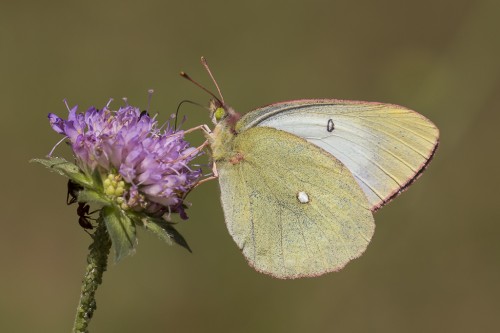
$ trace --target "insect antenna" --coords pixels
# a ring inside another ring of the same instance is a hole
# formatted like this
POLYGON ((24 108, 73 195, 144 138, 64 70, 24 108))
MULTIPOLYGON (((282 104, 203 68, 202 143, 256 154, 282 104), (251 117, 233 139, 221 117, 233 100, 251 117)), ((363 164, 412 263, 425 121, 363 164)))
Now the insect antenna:
POLYGON ((200 88, 206 92, 214 98, 220 105, 224 105, 222 101, 214 94, 206 88, 196 81, 190 77, 187 73, 183 72, 180 72, 180 75, 184 78, 193 83, 200 88))
POLYGON ((212 80, 214 84, 215 85, 220 97, 221 102, 222 100, 222 105, 225 105, 224 99, 222 95, 221 91, 218 84, 213 75, 211 71, 205 58, 205 57, 202 56, 201 58, 201 62, 203 66, 204 66, 212 80))
POLYGON ((199 106, 205 109, 207 109, 207 108, 198 103, 188 100, 182 100, 178 105, 175 115, 174 130, 177 130, 177 124, 178 114, 180 110, 181 105, 185 103, 189 103, 194 105, 199 106))
POLYGON ((179 73, 181 76, 190 81, 209 94, 213 97, 209 109, 211 113, 212 121, 216 124, 221 119, 215 116, 215 112, 221 107, 224 111, 223 117, 228 119, 225 121, 229 124, 230 128, 234 131, 234 127, 241 115, 235 112, 232 108, 225 104, 221 91, 211 71, 205 58, 201 56, 201 62, 204 67, 208 73, 213 82, 216 87, 219 94, 219 97, 218 97, 206 88, 199 83, 194 80, 188 75, 184 72, 179 73))

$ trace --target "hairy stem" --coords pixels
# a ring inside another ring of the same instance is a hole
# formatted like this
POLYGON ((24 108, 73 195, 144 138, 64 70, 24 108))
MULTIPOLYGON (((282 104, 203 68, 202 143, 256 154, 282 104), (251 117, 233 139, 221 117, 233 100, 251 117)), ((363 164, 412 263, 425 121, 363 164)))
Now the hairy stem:
POLYGON ((73 329, 73 333, 84 333, 88 332, 88 326, 96 308, 95 293, 98 287, 102 282, 102 276, 107 267, 107 261, 111 246, 111 242, 103 219, 99 216, 97 230, 92 234, 93 242, 89 247, 90 251, 87 258, 87 265, 85 274, 82 283, 81 294, 73 329))

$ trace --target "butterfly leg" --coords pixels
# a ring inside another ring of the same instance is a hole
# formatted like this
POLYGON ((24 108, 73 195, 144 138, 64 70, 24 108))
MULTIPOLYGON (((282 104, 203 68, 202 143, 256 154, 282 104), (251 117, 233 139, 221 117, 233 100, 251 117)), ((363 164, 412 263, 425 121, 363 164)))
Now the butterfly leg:
POLYGON ((219 174, 218 176, 218 173, 216 166, 216 163, 214 162, 212 162, 212 168, 213 176, 214 178, 218 178, 219 174))
POLYGON ((183 134, 187 134, 193 132, 197 130, 201 130, 202 131, 207 135, 212 135, 212 131, 211 130, 208 126, 209 125, 203 124, 189 129, 183 132, 185 133, 183 134))
MULTIPOLYGON (((212 135, 212 130, 205 124, 203 124, 184 131, 184 134, 187 134, 193 132, 197 130, 201 130, 208 138, 211 138, 213 134, 212 135)), ((213 163, 212 168, 213 175, 199 181, 191 188, 189 192, 193 189, 206 182, 218 178, 218 174, 215 163, 213 163)), ((210 144, 209 140, 204 141, 199 147, 198 147, 192 152, 198 152, 210 144)), ((188 154, 192 156, 193 153, 188 154)))
POLYGON ((217 176, 212 176, 208 177, 199 181, 196 183, 184 194, 183 199, 184 200, 191 191, 200 185, 208 181, 218 178, 217 176))
POLYGON ((204 142, 199 146, 187 154, 180 157, 172 162, 170 163, 176 163, 179 161, 187 158, 197 154, 207 146, 209 145, 209 143, 207 139, 205 142, 204 142))
POLYGON ((193 187, 193 189, 204 183, 214 179, 216 179, 219 177, 217 176, 212 176, 208 177, 197 182, 193 187))

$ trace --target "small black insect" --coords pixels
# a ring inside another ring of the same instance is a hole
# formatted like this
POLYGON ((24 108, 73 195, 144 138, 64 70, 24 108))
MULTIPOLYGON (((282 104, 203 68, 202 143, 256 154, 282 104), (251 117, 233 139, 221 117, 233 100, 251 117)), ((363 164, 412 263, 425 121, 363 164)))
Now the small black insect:
POLYGON ((67 198, 67 205, 70 205, 76 202, 77 202, 78 193, 82 190, 83 190, 83 187, 77 183, 71 180, 68 180, 67 189, 68 187, 67 198))
POLYGON ((78 204, 77 213, 78 217, 79 215, 79 219, 78 221, 81 227, 85 229, 93 229, 93 226, 90 221, 91 217, 89 215, 95 212, 89 212, 90 208, 90 207, 87 203, 83 202, 79 202, 78 204))
MULTIPOLYGON (((95 212, 89 212, 90 206, 85 202, 78 202, 77 213, 79 217, 78 221, 81 227, 85 229, 93 229, 93 226, 90 221, 91 217, 89 215, 95 212)), ((68 186, 67 184, 68 189, 67 196, 67 206, 77 202, 78 197, 78 193, 84 188, 77 183, 71 180, 68 180, 68 186)))

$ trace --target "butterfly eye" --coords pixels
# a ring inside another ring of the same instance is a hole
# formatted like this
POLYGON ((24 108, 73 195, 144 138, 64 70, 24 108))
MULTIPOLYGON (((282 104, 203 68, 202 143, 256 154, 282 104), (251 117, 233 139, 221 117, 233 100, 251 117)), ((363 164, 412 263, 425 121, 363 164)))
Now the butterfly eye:
POLYGON ((219 109, 218 107, 214 113, 215 120, 218 122, 219 121, 224 117, 226 113, 224 109, 221 107, 219 107, 219 109))

